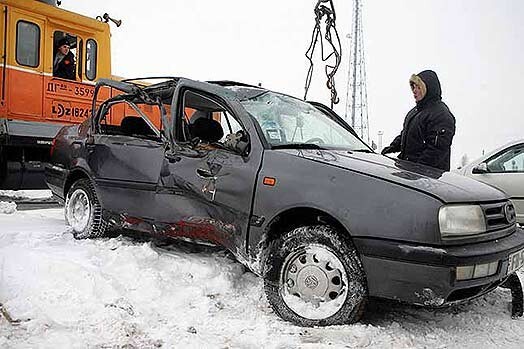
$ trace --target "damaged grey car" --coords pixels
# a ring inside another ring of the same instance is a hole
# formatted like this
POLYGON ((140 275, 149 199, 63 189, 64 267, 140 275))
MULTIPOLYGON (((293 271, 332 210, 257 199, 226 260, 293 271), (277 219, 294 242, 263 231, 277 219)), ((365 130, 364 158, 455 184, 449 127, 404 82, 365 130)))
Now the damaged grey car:
POLYGON ((65 216, 76 238, 100 237, 111 230, 125 229, 165 237, 180 238, 223 246, 251 270, 264 278, 264 288, 271 307, 281 318, 303 326, 319 326, 352 323, 360 319, 371 296, 426 306, 440 307, 478 297, 496 288, 524 264, 524 231, 516 226, 514 206, 503 192, 462 176, 383 156, 370 149, 346 122, 330 109, 319 103, 307 102, 262 88, 234 82, 201 82, 183 78, 171 78, 164 81, 146 86, 130 81, 101 80, 96 87, 92 116, 82 124, 63 128, 53 142, 51 161, 46 168, 46 181, 55 195, 65 201, 65 216), (109 87, 122 92, 96 105, 99 92, 109 87))

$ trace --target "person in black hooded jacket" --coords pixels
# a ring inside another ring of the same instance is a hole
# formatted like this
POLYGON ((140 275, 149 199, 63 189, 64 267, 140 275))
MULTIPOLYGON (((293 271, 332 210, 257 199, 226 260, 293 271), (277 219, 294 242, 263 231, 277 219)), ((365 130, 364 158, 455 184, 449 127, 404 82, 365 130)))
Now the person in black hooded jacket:
POLYGON ((426 165, 446 171, 450 171, 450 159, 452 139, 455 133, 455 118, 447 106, 441 99, 441 87, 436 72, 429 70, 425 70, 416 75, 412 75, 410 79, 410 85, 417 105, 408 112, 405 118, 401 134, 394 139, 390 145, 382 150, 383 155, 390 153, 400 152, 397 158, 426 165))

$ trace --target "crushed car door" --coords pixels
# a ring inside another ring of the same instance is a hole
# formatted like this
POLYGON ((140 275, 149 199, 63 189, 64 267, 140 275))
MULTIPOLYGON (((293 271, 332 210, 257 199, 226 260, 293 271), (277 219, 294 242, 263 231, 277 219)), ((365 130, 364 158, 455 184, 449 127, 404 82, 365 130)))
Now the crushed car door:
POLYGON ((245 130, 238 118, 234 116, 233 108, 223 101, 219 103, 211 97, 188 90, 180 97, 184 112, 182 130, 180 138, 184 138, 178 145, 178 149, 167 155, 161 174, 159 186, 159 200, 163 208, 163 221, 172 223, 165 232, 170 235, 186 237, 216 243, 241 253, 245 251, 246 235, 248 231, 255 185, 258 171, 261 164, 262 151, 243 152, 235 147, 235 141, 231 141, 235 136, 244 135, 245 130))
POLYGON ((101 124, 100 132, 94 134, 91 143, 86 145, 88 151, 87 160, 93 172, 103 206, 110 211, 121 213, 126 216, 141 218, 152 217, 152 213, 148 210, 155 198, 155 191, 164 155, 164 145, 154 127, 140 116, 125 116, 119 125, 101 124))

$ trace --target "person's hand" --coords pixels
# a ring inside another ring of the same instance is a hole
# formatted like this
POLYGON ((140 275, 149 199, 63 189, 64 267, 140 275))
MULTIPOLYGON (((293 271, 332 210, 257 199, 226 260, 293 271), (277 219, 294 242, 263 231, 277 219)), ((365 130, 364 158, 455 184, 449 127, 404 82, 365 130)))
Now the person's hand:
POLYGON ((381 152, 382 155, 387 155, 385 154, 396 152, 394 151, 392 146, 388 146, 384 148, 381 152))

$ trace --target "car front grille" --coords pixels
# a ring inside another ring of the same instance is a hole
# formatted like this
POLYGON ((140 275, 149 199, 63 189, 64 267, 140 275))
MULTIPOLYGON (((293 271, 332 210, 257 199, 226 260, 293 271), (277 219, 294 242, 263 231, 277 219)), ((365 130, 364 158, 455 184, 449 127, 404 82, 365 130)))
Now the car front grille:
POLYGON ((486 204, 482 204, 481 206, 484 212, 486 223, 487 230, 490 231, 496 230, 508 227, 515 224, 516 217, 515 213, 515 209, 512 203, 508 201, 494 203, 486 204))

